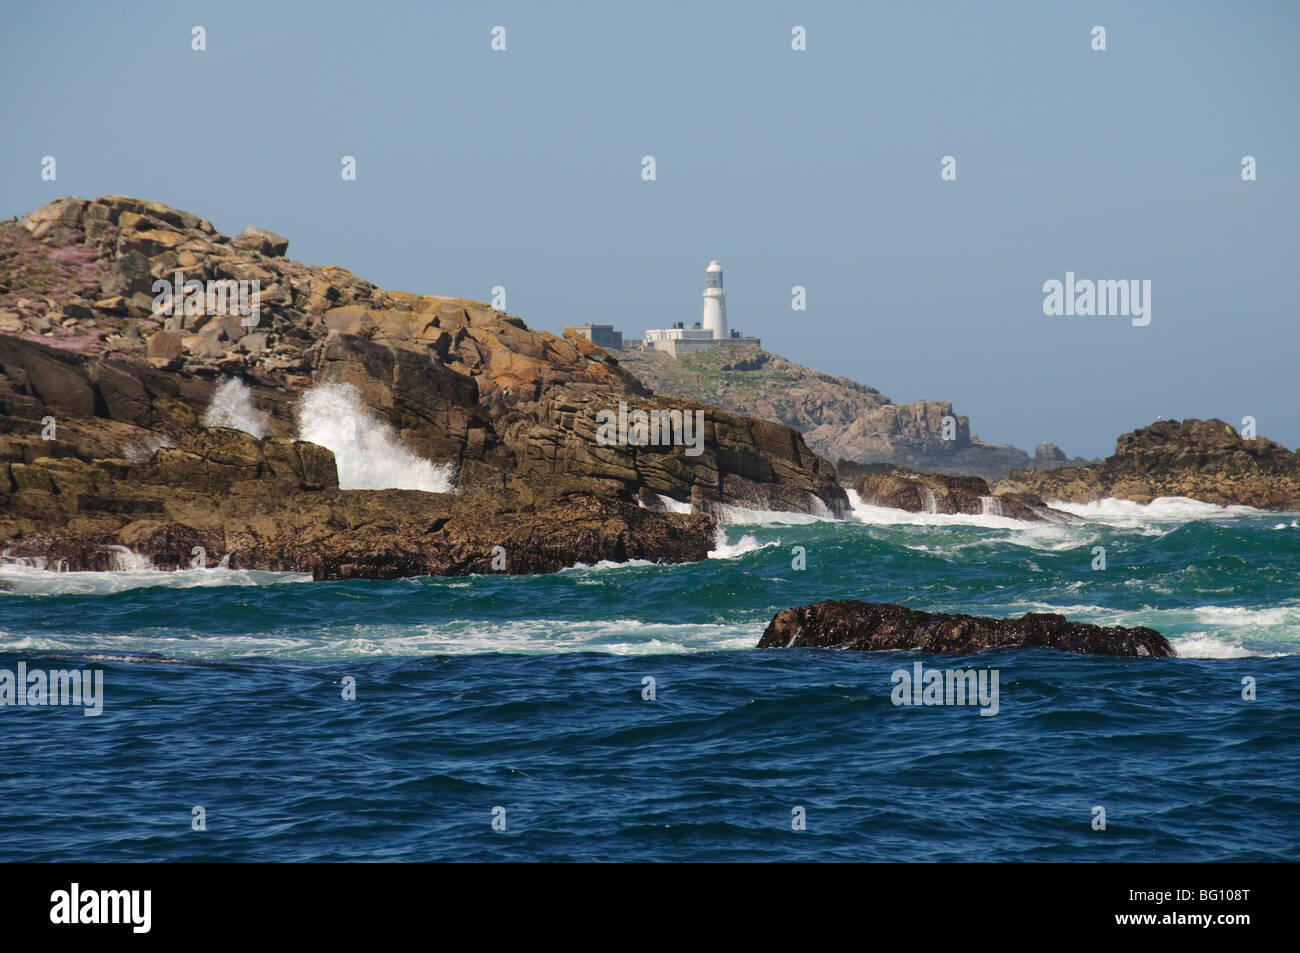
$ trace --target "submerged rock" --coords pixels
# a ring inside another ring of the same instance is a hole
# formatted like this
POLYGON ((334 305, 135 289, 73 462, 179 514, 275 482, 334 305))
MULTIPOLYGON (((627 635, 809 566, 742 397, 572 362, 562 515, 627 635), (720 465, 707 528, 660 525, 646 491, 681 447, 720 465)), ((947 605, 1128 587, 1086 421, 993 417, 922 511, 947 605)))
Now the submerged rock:
POLYGON ((1069 621, 1060 614, 1029 613, 1018 619, 998 619, 960 614, 940 614, 908 609, 896 604, 877 604, 851 600, 832 600, 783 610, 772 618, 756 648, 813 647, 864 651, 907 650, 942 653, 963 653, 999 648, 1050 648, 1068 652, 1134 657, 1169 657, 1177 654, 1162 634, 1145 627, 1108 627, 1069 621))

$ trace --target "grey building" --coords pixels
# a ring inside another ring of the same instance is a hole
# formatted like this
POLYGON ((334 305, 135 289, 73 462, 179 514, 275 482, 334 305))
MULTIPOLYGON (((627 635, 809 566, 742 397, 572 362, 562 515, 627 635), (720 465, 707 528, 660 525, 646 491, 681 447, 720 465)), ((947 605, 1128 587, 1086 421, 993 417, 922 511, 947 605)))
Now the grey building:
POLYGON ((612 325, 602 324, 585 324, 572 326, 574 331, 598 346, 606 349, 623 350, 623 342, 622 333, 614 329, 612 325))

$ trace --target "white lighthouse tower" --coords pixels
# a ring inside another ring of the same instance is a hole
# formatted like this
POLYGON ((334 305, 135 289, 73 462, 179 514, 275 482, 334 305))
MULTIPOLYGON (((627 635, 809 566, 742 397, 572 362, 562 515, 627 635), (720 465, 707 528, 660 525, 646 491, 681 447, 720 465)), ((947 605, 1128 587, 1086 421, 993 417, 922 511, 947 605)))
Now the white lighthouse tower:
POLYGON ((703 294, 703 312, 701 326, 702 330, 711 331, 713 339, 726 339, 728 335, 725 304, 725 292, 723 288, 723 269, 717 261, 713 259, 706 270, 706 287, 703 294))
POLYGON ((631 347, 665 352, 676 358, 718 347, 762 348, 758 337, 742 337, 738 331, 729 332, 726 313, 722 266, 714 259, 706 268, 706 286, 704 291, 702 320, 689 329, 680 321, 675 321, 670 328, 646 329, 644 340, 631 342, 631 347))

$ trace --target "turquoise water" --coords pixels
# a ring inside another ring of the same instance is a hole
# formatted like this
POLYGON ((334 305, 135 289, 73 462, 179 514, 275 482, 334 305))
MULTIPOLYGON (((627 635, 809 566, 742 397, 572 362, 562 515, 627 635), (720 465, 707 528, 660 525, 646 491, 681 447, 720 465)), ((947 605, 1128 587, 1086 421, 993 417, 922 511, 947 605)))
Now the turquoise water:
POLYGON ((302 576, 221 570, 72 574, 0 568, 0 670, 103 668, 103 715, 88 718, 76 707, 0 707, 0 860, 594 859, 1129 860, 1295 859, 1299 853, 1300 523, 1297 514, 1267 514, 1182 501, 1076 507, 1090 522, 1062 528, 989 517, 929 517, 859 506, 850 522, 736 511, 713 558, 699 564, 578 567, 553 575, 314 583, 302 576), (1010 651, 964 656, 752 650, 775 610, 830 597, 1002 616, 1052 610, 1081 621, 1155 627, 1172 639, 1179 659, 1135 660, 1010 651), (970 706, 897 707, 891 699, 893 671, 923 666, 997 670, 1001 695, 995 717, 970 706), (807 569, 792 569, 793 547, 804 547, 807 569), (207 830, 192 830, 193 808, 203 807, 207 830), (1106 830, 1093 830, 1094 807, 1106 809, 1106 830), (1243 679, 1254 679, 1256 699, 1243 700, 1243 679), (1103 546, 1107 568, 1091 568, 1103 546))

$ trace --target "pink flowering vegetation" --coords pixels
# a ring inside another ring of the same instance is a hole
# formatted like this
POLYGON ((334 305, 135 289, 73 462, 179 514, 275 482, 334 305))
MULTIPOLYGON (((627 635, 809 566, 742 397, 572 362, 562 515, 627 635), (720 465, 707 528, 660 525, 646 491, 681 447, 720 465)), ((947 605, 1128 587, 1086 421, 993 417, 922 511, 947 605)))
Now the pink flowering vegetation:
POLYGON ((97 290, 107 275, 107 262, 99 256, 99 248, 84 243, 85 236, 75 232, 73 237, 80 235, 82 242, 55 249, 48 254, 48 261, 72 284, 77 285, 84 289, 92 288, 97 290))
POLYGON ((57 349, 71 351, 96 351, 104 339, 105 331, 97 328, 86 330, 56 328, 50 337, 26 331, 18 337, 29 340, 57 349))
POLYGON ((30 308, 18 308, 17 302, 21 297, 35 302, 45 298, 62 299, 69 293, 96 295, 108 273, 108 262, 100 257, 102 251, 97 246, 86 243, 84 235, 73 233, 73 239, 81 238, 79 242, 58 247, 52 249, 30 237, 20 226, 3 223, 0 227, 0 309, 30 311, 30 308))

